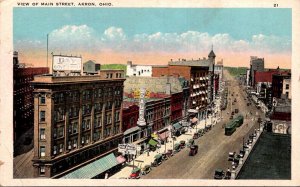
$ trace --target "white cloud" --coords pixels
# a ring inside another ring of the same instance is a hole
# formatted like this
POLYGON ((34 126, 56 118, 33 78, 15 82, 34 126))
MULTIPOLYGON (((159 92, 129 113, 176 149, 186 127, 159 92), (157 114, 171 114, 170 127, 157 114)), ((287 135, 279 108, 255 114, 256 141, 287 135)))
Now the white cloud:
MULTIPOLYGON (((255 52, 255 51, 271 53, 280 53, 291 52, 291 41, 284 37, 272 36, 274 35, 268 36, 261 34, 253 35, 250 40, 235 39, 227 33, 222 33, 211 35, 206 32, 192 31, 188 31, 181 33, 166 33, 158 32, 149 34, 143 33, 128 37, 122 28, 112 26, 103 31, 97 31, 86 25, 66 25, 51 32, 49 38, 50 50, 66 52, 72 54, 73 51, 92 52, 106 51, 127 52, 166 52, 170 53, 183 52, 183 53, 208 51, 211 47, 212 43, 216 51, 235 52, 255 52)), ((25 40, 27 41, 19 41, 15 43, 17 47, 26 49, 31 48, 45 47, 45 42, 25 40)))
POLYGON ((125 40, 126 38, 126 36, 122 28, 112 27, 107 28, 104 32, 103 37, 102 35, 102 40, 106 41, 107 40, 116 41, 125 40))

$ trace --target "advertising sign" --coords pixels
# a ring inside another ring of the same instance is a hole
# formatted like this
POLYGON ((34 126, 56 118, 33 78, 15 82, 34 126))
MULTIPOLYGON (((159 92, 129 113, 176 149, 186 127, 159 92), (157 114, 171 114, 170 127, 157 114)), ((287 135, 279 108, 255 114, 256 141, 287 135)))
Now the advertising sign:
POLYGON ((127 144, 119 144, 118 147, 118 152, 123 153, 127 152, 126 151, 127 144))
POLYGON ((136 146, 133 144, 127 144, 127 152, 130 154, 136 155, 136 146))
POLYGON ((82 67, 82 61, 81 57, 74 57, 64 56, 54 55, 53 58, 53 63, 52 68, 53 66, 53 71, 75 71, 80 72, 82 67))

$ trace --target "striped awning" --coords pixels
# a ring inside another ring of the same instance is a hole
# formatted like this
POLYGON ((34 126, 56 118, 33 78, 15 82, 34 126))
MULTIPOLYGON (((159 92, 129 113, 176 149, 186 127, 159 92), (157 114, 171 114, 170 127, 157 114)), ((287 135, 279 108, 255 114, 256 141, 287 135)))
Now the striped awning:
POLYGON ((110 154, 102 158, 84 166, 62 177, 62 178, 69 179, 90 179, 106 171, 119 164, 119 163, 113 153, 110 154))

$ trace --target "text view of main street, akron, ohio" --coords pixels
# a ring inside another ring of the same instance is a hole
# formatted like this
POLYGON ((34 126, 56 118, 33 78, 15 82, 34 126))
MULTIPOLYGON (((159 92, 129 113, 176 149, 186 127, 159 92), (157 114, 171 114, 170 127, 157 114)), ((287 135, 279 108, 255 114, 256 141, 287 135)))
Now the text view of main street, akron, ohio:
POLYGON ((100 179, 104 180, 117 179, 138 181, 144 179, 162 179, 259 180, 291 180, 291 115, 292 85, 291 78, 292 36, 292 12, 291 8, 147 8, 115 8, 25 7, 18 6, 13 8, 13 50, 11 58, 13 70, 13 179, 100 179))

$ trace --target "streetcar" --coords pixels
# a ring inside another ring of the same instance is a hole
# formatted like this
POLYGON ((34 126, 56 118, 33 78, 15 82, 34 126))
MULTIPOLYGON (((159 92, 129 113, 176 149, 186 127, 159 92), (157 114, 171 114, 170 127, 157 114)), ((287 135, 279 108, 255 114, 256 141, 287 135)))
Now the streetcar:
POLYGON ((235 119, 237 127, 239 127, 243 124, 244 118, 242 115, 238 115, 235 119))
POLYGON ((225 135, 228 136, 232 135, 236 130, 236 123, 238 123, 234 120, 231 120, 225 127, 225 135))

